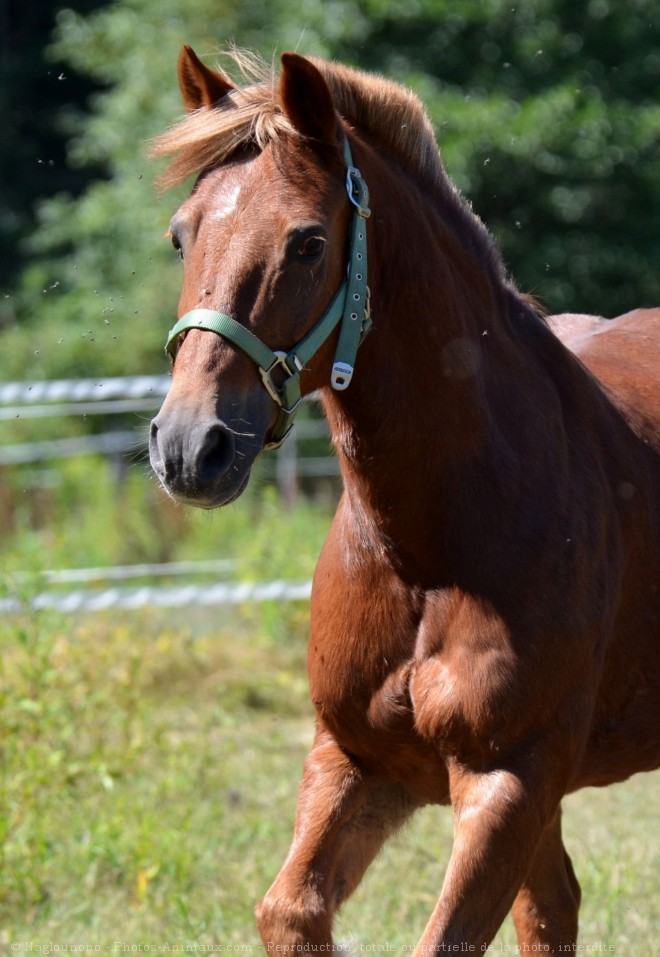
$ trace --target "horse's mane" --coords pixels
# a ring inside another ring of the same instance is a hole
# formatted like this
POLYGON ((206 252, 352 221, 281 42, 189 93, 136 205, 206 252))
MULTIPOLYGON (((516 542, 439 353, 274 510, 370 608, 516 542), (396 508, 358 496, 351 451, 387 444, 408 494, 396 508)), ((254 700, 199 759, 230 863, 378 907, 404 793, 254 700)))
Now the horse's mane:
MULTIPOLYGON (((328 83, 337 110, 344 120, 394 156, 416 181, 462 245, 473 253, 494 277, 502 281, 505 277, 498 250, 485 227, 458 192, 445 172, 431 123, 421 102, 415 94, 401 85, 374 74, 362 72, 334 62, 309 57, 328 83)), ((226 54, 238 68, 245 85, 236 87, 212 108, 203 108, 191 113, 152 142, 152 155, 174 157, 159 178, 159 184, 167 188, 226 161, 237 151, 247 148, 263 149, 271 142, 283 136, 299 136, 280 106, 277 71, 254 54, 234 50, 226 54)))
MULTIPOLYGON (((194 111, 152 142, 153 156, 175 155, 159 181, 164 187, 169 187, 224 161, 237 150, 250 146, 262 149, 270 142, 284 134, 298 136, 279 104, 278 75, 274 69, 254 54, 233 50, 226 54, 238 68, 246 85, 238 86, 213 107, 194 111)), ((357 71, 337 63, 309 57, 325 78, 339 114, 358 129, 371 134, 386 148, 398 156, 419 176, 438 185, 445 178, 432 127, 420 101, 411 91, 382 77, 357 71)))

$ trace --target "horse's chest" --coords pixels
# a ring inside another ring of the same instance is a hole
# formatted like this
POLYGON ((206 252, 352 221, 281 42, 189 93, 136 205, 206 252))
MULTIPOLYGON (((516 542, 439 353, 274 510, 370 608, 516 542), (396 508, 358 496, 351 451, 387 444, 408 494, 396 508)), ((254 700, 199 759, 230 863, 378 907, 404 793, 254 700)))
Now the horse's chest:
POLYGON ((312 631, 309 655, 310 688, 315 707, 323 725, 343 748, 359 760, 361 765, 400 781, 420 803, 445 803, 448 799, 448 780, 445 759, 433 741, 418 731, 410 690, 417 666, 416 651, 423 612, 423 601, 394 577, 383 576, 379 587, 368 588, 360 579, 328 574, 317 576, 312 607, 312 631))
POLYGON ((508 636, 501 620, 451 592, 426 596, 421 607, 398 588, 386 592, 372 591, 368 602, 350 601, 315 604, 309 662, 311 692, 319 717, 340 743, 353 754, 400 762, 402 767, 424 765, 427 776, 429 759, 444 765, 447 756, 466 749, 472 751, 482 741, 499 743, 511 722, 512 687, 516 685, 508 636))
POLYGON ((349 616, 342 616, 344 620, 340 628, 326 628, 326 622, 313 628, 309 656, 310 689, 317 713, 339 739, 351 739, 354 747, 359 736, 373 737, 380 734, 410 735, 414 730, 408 689, 414 633, 407 643, 393 621, 387 630, 371 627, 359 616, 352 622, 349 616))
MULTIPOLYGON (((390 669, 384 677, 370 670, 360 672, 353 660, 353 667, 313 669, 312 693, 317 712, 323 724, 341 746, 359 760, 363 767, 372 768, 401 782, 420 803, 445 803, 448 799, 448 783, 446 765, 434 743, 421 736, 415 726, 415 716, 410 697, 410 678, 414 663, 406 661, 390 669)), ((383 671, 388 666, 382 661, 383 671)))
MULTIPOLYGON (((367 763, 386 764, 391 774, 410 781, 419 767, 424 767, 427 781, 446 777, 444 766, 432 748, 417 733, 409 692, 420 614, 415 597, 395 579, 374 588, 358 587, 357 580, 317 575, 312 610, 312 632, 308 660, 311 695, 319 717, 341 746, 367 763)), ((436 797, 440 784, 433 785, 436 797)))

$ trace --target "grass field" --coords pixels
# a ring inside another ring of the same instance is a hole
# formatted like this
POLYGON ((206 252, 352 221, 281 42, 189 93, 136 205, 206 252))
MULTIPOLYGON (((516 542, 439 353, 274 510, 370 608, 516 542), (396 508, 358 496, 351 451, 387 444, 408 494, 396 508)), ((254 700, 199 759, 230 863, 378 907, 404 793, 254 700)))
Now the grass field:
MULTIPOLYGON (((260 949, 251 910, 271 882, 289 846, 299 774, 313 732, 305 669, 308 606, 301 604, 70 617, 29 612, 0 621, 3 643, 0 689, 2 760, 0 831, 3 878, 0 894, 0 951, 26 953, 85 946, 107 952, 173 951, 185 947, 248 952, 260 949)), ((656 772, 607 790, 582 792, 565 801, 565 837, 584 891, 580 942, 584 952, 614 953, 620 957, 653 957, 660 947, 660 775, 656 772)), ((358 952, 407 951, 419 936, 436 900, 451 846, 451 817, 446 809, 425 810, 389 844, 337 921, 337 937, 358 952)), ((223 544, 216 554, 253 553, 252 574, 264 578, 285 564, 284 577, 305 577, 311 570, 328 515, 300 514, 283 518, 271 502, 255 512, 249 504, 228 513, 226 525, 214 520, 204 533, 223 544), (239 540, 238 527, 249 528, 249 539, 239 540)), ((492 950, 514 952, 515 934, 507 923, 492 950)), ((36 540, 7 558, 10 566, 41 553, 36 540)), ((55 548, 67 555, 66 532, 51 529, 55 548)))

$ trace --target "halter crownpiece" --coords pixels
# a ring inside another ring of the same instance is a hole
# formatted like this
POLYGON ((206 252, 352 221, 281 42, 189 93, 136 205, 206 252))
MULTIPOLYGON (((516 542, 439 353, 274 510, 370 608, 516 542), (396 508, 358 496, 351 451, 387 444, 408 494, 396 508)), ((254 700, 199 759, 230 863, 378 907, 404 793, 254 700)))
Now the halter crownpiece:
POLYGON ((348 140, 344 137, 344 157, 346 164, 346 191, 350 202, 354 207, 351 225, 347 275, 322 317, 312 328, 289 352, 273 351, 249 330, 229 315, 203 308, 194 309, 179 319, 168 335, 166 350, 174 361, 184 332, 193 328, 211 331, 230 341, 248 355, 256 364, 267 392, 280 407, 280 413, 265 449, 280 448, 293 427, 295 416, 301 401, 300 374, 306 364, 323 345, 340 322, 341 326, 330 382, 333 389, 341 391, 347 388, 352 378, 358 348, 371 328, 370 305, 367 271, 367 240, 366 219, 370 216, 368 188, 358 169, 354 166, 348 140), (280 384, 275 383, 272 374, 278 370, 286 375, 280 384))

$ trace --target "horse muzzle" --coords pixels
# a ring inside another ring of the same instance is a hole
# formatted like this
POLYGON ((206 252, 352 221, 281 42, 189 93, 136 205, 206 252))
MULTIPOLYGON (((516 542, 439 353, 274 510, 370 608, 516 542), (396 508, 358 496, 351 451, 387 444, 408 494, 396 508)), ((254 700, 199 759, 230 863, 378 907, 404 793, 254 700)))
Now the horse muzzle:
POLYGON ((180 503, 207 509, 223 506, 236 499, 244 490, 249 479, 252 465, 258 449, 243 436, 239 435, 220 419, 215 417, 193 417, 183 412, 166 412, 162 410, 151 423, 149 449, 151 466, 168 494, 180 503))

